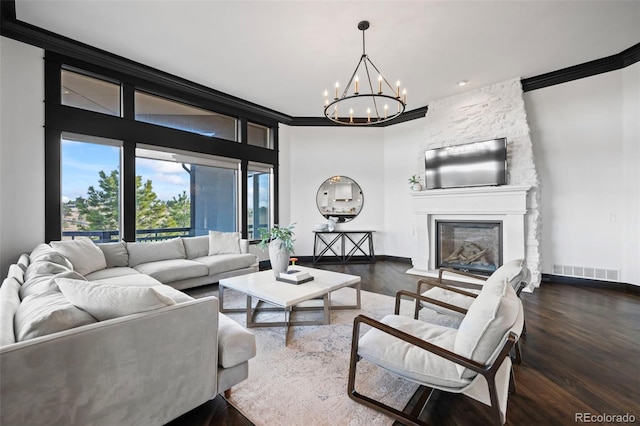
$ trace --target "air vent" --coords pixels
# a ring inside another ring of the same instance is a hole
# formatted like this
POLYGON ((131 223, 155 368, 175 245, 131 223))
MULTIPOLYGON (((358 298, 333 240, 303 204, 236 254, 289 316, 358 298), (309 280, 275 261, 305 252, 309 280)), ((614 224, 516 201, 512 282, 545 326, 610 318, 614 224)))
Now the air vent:
POLYGON ((577 266, 553 264, 552 268, 553 274, 558 275, 594 279, 608 281, 613 281, 620 282, 620 271, 608 269, 577 266))

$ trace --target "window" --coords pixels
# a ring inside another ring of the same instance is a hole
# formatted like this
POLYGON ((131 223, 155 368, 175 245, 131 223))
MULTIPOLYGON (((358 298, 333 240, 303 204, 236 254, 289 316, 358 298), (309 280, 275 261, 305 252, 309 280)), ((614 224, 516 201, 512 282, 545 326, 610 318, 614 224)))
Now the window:
POLYGON ((271 205, 272 195, 272 186, 273 170, 272 166, 255 163, 250 162, 248 170, 247 211, 247 227, 249 239, 258 239, 260 235, 260 230, 269 228, 273 222, 273 210, 271 205))
POLYGON ((237 120, 234 118, 156 96, 137 91, 135 91, 135 120, 172 128, 233 141, 237 141, 237 120))
POLYGON ((239 161, 183 152, 170 152, 153 150, 150 145, 136 149, 136 234, 138 240, 156 240, 181 236, 207 235, 209 230, 232 232, 238 231, 238 183, 239 161))
POLYGON ((247 126, 247 143, 251 145, 272 149, 273 149, 271 142, 270 133, 270 129, 266 127, 249 122, 247 126))
POLYGON ((61 141, 61 219, 62 239, 72 239, 78 236, 87 236, 98 242, 116 241, 120 239, 120 177, 121 141, 67 133, 63 133, 61 141))
POLYGON ((112 68, 106 63, 99 66, 46 50, 45 55, 45 194, 45 241, 88 235, 96 241, 131 241, 160 240, 177 236, 205 235, 211 230, 242 233, 243 238, 258 238, 258 230, 273 225, 277 209, 273 205, 277 192, 274 170, 278 163, 277 142, 278 119, 262 109, 239 104, 224 95, 181 80, 159 78, 144 67, 134 63, 127 67, 114 63, 112 68), (207 110, 210 105, 217 105, 224 114, 207 110), (153 94, 135 88, 153 86, 153 94), (192 88, 199 89, 195 96, 192 88))
POLYGON ((64 105, 116 116, 120 116, 121 112, 121 94, 120 85, 86 75, 66 69, 62 69, 61 76, 61 100, 64 105))

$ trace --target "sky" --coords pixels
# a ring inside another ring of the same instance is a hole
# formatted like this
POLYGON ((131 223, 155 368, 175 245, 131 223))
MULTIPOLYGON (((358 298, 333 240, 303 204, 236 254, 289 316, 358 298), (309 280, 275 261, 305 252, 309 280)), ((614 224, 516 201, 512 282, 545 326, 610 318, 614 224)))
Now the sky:
MULTIPOLYGON (((103 171, 108 175, 114 170, 119 169, 120 159, 120 147, 93 143, 72 141, 63 139, 62 144, 62 202, 73 200, 80 196, 86 197, 88 187, 93 186, 98 191, 99 172, 103 171)), ((143 182, 151 179, 154 191, 161 200, 170 200, 185 191, 190 194, 189 186, 190 182, 189 174, 182 168, 182 164, 175 162, 136 158, 136 175, 142 176, 143 182)), ((267 188, 261 188, 260 195, 260 205, 268 205, 269 192, 267 188)), ((249 186, 248 200, 252 199, 252 187, 249 186)))
MULTIPOLYGON (((87 190, 91 185, 98 190, 99 172, 103 171, 108 175, 113 170, 119 169, 120 148, 112 146, 63 140, 62 145, 62 202, 75 199, 79 196, 86 197, 87 190)), ((143 182, 149 179, 152 181, 154 191, 161 200, 170 200, 185 191, 189 194, 189 174, 182 168, 181 164, 177 163, 139 158, 136 162, 136 174, 142 176, 143 182)))

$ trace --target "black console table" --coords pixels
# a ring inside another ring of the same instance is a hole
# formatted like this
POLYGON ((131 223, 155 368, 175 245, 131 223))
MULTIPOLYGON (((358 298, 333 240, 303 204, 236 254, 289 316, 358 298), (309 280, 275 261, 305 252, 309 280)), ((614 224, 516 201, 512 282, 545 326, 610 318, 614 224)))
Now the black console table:
POLYGON ((373 240, 372 235, 374 231, 337 231, 314 231, 315 236, 314 241, 313 264, 322 263, 346 263, 351 262, 374 263, 375 259, 373 240))

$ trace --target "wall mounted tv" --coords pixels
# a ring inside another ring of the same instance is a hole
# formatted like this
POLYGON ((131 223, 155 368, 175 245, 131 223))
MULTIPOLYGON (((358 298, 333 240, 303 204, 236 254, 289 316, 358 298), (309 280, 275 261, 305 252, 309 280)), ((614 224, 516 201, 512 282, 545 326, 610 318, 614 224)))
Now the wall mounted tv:
POLYGON ((497 139, 432 149, 425 151, 425 177, 426 189, 448 188, 478 186, 494 186, 507 184, 506 147, 506 138, 497 138, 497 139))

